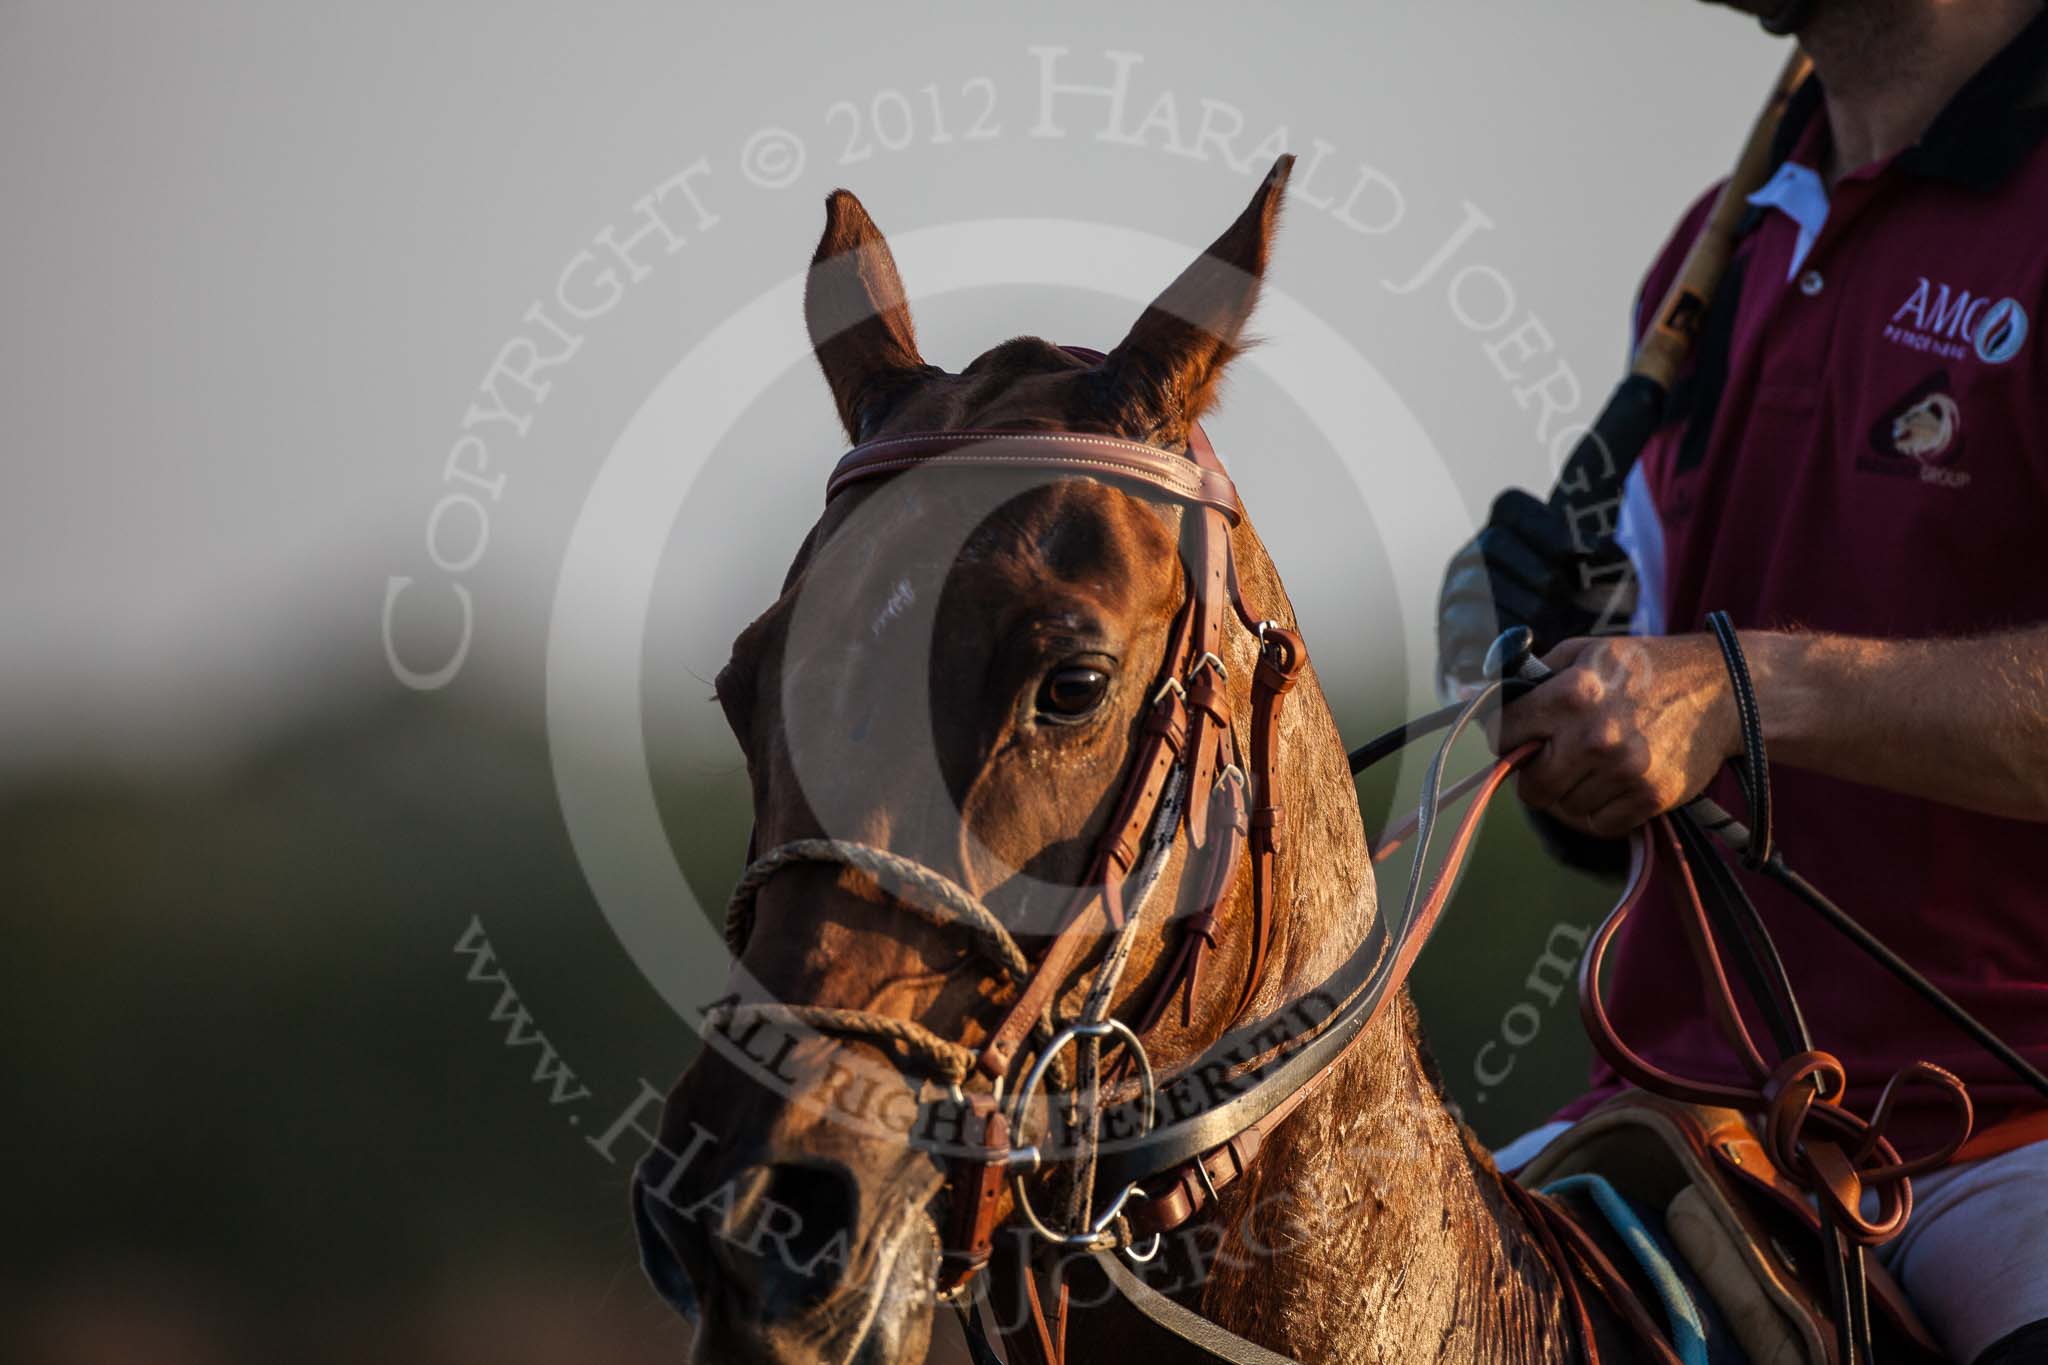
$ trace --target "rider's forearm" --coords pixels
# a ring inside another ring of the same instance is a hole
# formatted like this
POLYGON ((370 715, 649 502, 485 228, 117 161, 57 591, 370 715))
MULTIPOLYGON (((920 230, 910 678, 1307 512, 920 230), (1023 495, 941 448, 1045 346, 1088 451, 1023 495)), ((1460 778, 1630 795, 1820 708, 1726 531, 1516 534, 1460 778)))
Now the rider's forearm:
POLYGON ((1772 759, 1825 774, 2002 816, 2048 822, 2048 625, 1965 639, 1898 641, 1803 633, 1743 632, 1742 642, 1751 666, 1768 750, 1772 759))

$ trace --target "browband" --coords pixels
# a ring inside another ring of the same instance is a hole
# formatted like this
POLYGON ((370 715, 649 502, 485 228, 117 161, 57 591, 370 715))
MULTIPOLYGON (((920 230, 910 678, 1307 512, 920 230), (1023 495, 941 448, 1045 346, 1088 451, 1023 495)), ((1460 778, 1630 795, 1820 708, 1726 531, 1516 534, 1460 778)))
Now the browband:
POLYGON ((1234 484, 1220 468, 1206 468, 1185 454, 1114 436, 1060 431, 966 429, 880 438, 854 447, 841 458, 827 483, 827 500, 852 483, 924 466, 1010 468, 1057 474, 1112 478, 1145 484, 1184 502, 1213 509, 1234 526, 1243 516, 1234 484))

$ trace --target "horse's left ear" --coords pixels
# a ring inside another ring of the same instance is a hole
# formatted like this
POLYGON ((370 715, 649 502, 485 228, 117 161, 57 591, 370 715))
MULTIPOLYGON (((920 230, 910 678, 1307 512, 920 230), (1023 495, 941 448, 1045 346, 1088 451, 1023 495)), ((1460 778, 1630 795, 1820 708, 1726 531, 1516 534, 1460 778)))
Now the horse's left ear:
POLYGON ((927 372, 918 350, 905 290, 885 237, 855 195, 841 188, 826 199, 827 222, 807 278, 804 301, 809 336, 848 436, 857 443, 863 439, 866 416, 927 372))
POLYGON ((1210 407, 1223 370, 1241 348, 1243 331, 1257 302, 1284 192, 1294 161, 1292 154, 1280 156, 1239 218, 1155 300, 1102 365, 1120 396, 1144 409, 1145 420, 1156 429, 1179 436, 1210 407))

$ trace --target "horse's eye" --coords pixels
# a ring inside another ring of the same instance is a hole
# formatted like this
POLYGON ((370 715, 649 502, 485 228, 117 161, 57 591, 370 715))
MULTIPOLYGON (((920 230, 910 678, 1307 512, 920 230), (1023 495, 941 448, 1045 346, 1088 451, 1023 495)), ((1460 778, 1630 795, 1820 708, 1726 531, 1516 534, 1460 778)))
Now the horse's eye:
POLYGON ((1066 666, 1054 670, 1041 685, 1036 706, 1042 718, 1061 723, 1083 720, 1098 709, 1106 697, 1110 681, 1109 675, 1100 669, 1084 666, 1066 666))

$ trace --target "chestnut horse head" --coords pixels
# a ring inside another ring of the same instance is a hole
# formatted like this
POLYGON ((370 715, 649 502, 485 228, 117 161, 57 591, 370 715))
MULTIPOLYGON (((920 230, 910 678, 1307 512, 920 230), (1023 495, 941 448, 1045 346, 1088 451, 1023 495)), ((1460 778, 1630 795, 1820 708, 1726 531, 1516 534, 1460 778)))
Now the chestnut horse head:
MULTIPOLYGON (((758 850, 826 838, 879 848, 940 874, 987 906, 1028 956, 1042 950, 1077 889, 1124 785, 1189 583, 1183 568, 1185 505, 1114 479, 952 466, 863 481, 834 494, 790 567, 781 596, 737 638, 716 694, 749 764, 758 850)), ((759 885, 732 995, 904 1021, 901 1038, 754 1027, 707 1030, 709 1046, 671 1093, 662 1128, 663 1166, 645 1173, 638 1211, 652 1275, 697 1321, 698 1359, 721 1362, 917 1362, 927 1351, 949 1189, 946 1165, 922 1141, 940 1084, 905 1061, 920 1037, 981 1044, 1016 987, 946 926, 911 913, 883 879, 843 862, 793 864, 759 885)), ((902 283, 883 235, 850 192, 833 193, 804 301, 812 343, 847 434, 858 445, 900 433, 966 430, 1093 432, 1182 453, 1240 345, 1268 259, 1291 159, 1282 158, 1235 222, 1099 360, 1032 337, 1003 342, 955 375, 921 357, 902 283)), ((1284 885, 1264 1000, 1356 936, 1372 908, 1370 878, 1342 747, 1311 675, 1288 719, 1290 820, 1329 895, 1284 885)), ((1168 1066, 1217 1038, 1237 1012, 1252 953, 1242 934, 1220 933, 1185 1014, 1172 1009, 1146 1038, 1153 1057, 1168 1066)), ((1150 900, 1161 922, 1136 940, 1113 1011, 1122 1014, 1165 970, 1186 850, 1176 844, 1150 900)), ((1292 611, 1248 523, 1230 534, 1243 586, 1288 628, 1292 611)), ((1068 1019, 1104 950, 1099 944, 1062 975, 1053 1014, 1068 1019)), ((1234 631, 1223 649, 1229 687, 1243 692, 1257 662, 1250 636, 1234 631)), ((1250 876, 1237 867, 1217 898, 1219 925, 1247 912, 1250 876)))

